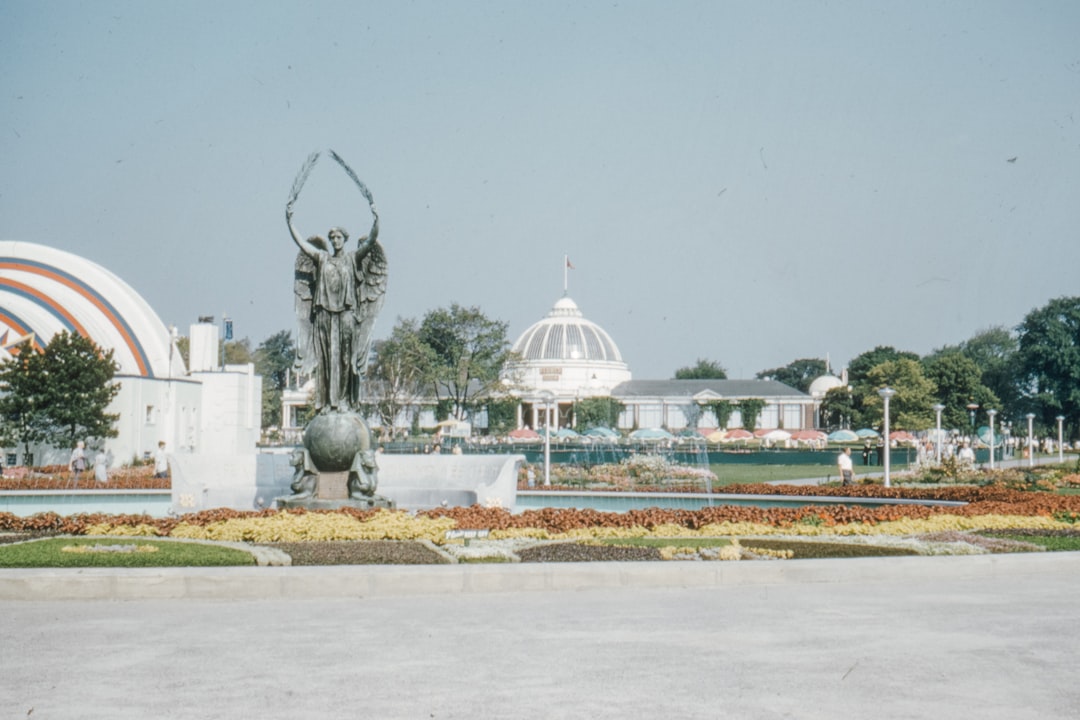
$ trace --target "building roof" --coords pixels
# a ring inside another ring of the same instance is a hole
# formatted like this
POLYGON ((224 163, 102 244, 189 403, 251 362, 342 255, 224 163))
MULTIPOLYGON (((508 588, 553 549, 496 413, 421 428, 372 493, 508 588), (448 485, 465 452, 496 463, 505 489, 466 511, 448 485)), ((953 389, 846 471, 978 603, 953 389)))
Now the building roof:
POLYGON ((40 349, 56 334, 64 330, 92 339, 100 348, 113 350, 121 375, 164 378, 183 376, 184 366, 178 352, 172 352, 172 336, 155 312, 137 292, 110 271, 82 257, 57 249, 28 242, 0 241, 0 348, 9 346, 21 338, 32 336, 32 344, 40 349))
POLYGON ((704 394, 711 394, 720 399, 763 398, 787 398, 810 399, 808 395, 779 381, 771 380, 690 379, 686 380, 671 379, 669 380, 632 380, 621 383, 612 389, 611 395, 616 398, 659 397, 669 398, 676 397, 692 398, 704 394))
POLYGON ((526 329, 515 343, 513 349, 525 363, 540 361, 575 361, 608 362, 624 364, 618 348, 608 333, 598 325, 585 318, 575 302, 567 296, 563 296, 555 304, 547 316, 526 329))

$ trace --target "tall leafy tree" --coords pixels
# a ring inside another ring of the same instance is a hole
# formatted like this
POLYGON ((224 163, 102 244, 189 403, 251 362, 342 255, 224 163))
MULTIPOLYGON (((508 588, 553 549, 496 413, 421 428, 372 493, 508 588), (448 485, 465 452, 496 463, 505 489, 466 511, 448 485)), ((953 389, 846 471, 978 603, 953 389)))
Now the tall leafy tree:
POLYGON ((590 397, 579 400, 575 406, 576 425, 575 430, 583 432, 595 427, 605 427, 613 430, 617 425, 620 414, 625 410, 625 404, 611 397, 590 397))
POLYGON ((995 326, 978 332, 968 340, 936 350, 923 360, 928 369, 932 362, 944 355, 957 352, 970 359, 978 366, 981 377, 981 384, 997 398, 996 408, 1001 411, 1000 420, 1020 418, 1026 411, 1023 401, 1023 384, 1019 350, 1019 340, 1016 333, 1002 326, 995 326))
POLYGON ((942 427, 964 429, 969 428, 970 420, 967 404, 974 403, 979 404, 979 414, 985 417, 986 410, 993 409, 1001 411, 1001 402, 993 392, 982 384, 982 372, 974 360, 958 350, 938 355, 924 363, 926 377, 935 383, 937 390, 937 399, 945 408, 942 413, 942 427))
POLYGON ((1080 297, 1062 297, 1053 300, 1043 307, 1029 312, 1019 328, 1019 348, 1026 405, 1037 415, 1039 424, 1045 427, 1056 426, 1055 417, 1060 414, 1066 417, 1071 437, 1075 436, 1080 410, 1080 297))
POLYGON ((933 381, 925 376, 920 362, 905 357, 895 360, 887 361, 873 367, 866 376, 866 383, 874 390, 865 394, 863 420, 880 425, 883 419, 883 400, 876 390, 888 386, 897 392, 890 401, 890 431, 903 429, 912 431, 923 430, 933 426, 936 419, 931 406, 935 403, 937 389, 933 381))
POLYGON ((829 389, 822 400, 820 408, 820 425, 830 431, 838 429, 852 429, 863 426, 861 414, 857 411, 850 386, 842 386, 829 389))
POLYGON ((114 425, 120 416, 105 411, 120 389, 114 378, 118 365, 114 359, 113 350, 103 351, 89 338, 63 331, 54 336, 44 348, 39 367, 46 380, 42 383, 48 428, 45 442, 58 447, 71 447, 78 439, 114 437, 118 434, 114 425))
POLYGON ((295 347, 289 330, 282 330, 265 339, 255 350, 253 358, 256 373, 262 377, 262 428, 278 425, 281 415, 282 392, 287 388, 290 370, 295 360, 295 347))
POLYGON ((24 455, 30 455, 32 446, 45 441, 48 436, 50 424, 47 413, 49 392, 47 387, 49 378, 42 370, 43 356, 25 344, 19 352, 0 364, 0 441, 6 447, 23 446, 24 455))
POLYGON ((437 358, 433 349, 421 340, 417 323, 414 319, 399 319, 388 338, 375 343, 366 379, 366 394, 370 398, 385 433, 394 434, 408 427, 413 418, 401 428, 396 424, 402 412, 416 407, 421 396, 432 392, 436 371, 437 358))
POLYGON ((727 373, 725 368, 716 361, 703 358, 699 358, 694 365, 680 368, 675 371, 674 379, 727 379, 727 373))
POLYGON ((450 307, 430 311, 422 320, 419 330, 420 340, 433 350, 435 359, 435 378, 434 387, 437 400, 449 400, 453 417, 462 421, 471 409, 496 394, 501 389, 500 372, 513 355, 507 335, 507 322, 489 319, 478 307, 465 308, 455 303, 450 307))
POLYGON ((827 373, 827 364, 825 360, 817 358, 804 358, 795 360, 783 367, 764 370, 757 373, 756 378, 761 379, 779 381, 802 392, 807 392, 813 380, 827 373))

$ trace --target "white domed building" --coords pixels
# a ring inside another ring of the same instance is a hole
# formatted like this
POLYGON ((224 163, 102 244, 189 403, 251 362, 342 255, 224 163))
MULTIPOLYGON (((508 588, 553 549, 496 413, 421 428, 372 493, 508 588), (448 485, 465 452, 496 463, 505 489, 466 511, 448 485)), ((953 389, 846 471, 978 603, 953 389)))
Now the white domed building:
MULTIPOLYGON (((610 335, 600 326, 586 318, 573 300, 564 294, 542 320, 533 324, 520 335, 512 349, 520 359, 507 367, 504 377, 520 400, 517 427, 544 428, 544 407, 552 408, 552 428, 574 427, 577 423, 574 414, 575 402, 589 397, 610 397, 623 404, 624 409, 614 424, 620 429, 663 427, 674 431, 709 423, 715 427, 716 419, 707 404, 720 400, 737 401, 758 397, 766 403, 757 419, 757 427, 796 429, 813 427, 815 402, 810 396, 779 382, 763 380, 633 380, 630 369, 610 335)), ((736 410, 728 424, 736 428, 743 420, 736 410)))
POLYGON ((631 373, 613 339, 602 327, 587 319, 573 300, 564 294, 554 305, 547 315, 524 331, 513 345, 513 351, 521 360, 508 366, 505 375, 508 381, 521 389, 522 405, 519 411, 519 426, 539 427, 544 424, 536 419, 546 402, 559 409, 559 428, 575 424, 572 416, 574 401, 585 398, 610 396, 613 387, 631 379, 631 373), (546 400, 545 392, 551 393, 551 398, 546 400))
MULTIPOLYGON (((61 330, 87 337, 104 350, 112 350, 119 368, 116 375, 121 388, 106 412, 119 414, 118 437, 106 440, 116 464, 155 450, 159 441, 165 441, 167 451, 232 453, 245 451, 253 453, 261 422, 261 380, 250 366, 216 367, 217 328, 207 324, 192 325, 190 353, 193 366, 189 372, 175 344, 174 332, 167 328, 147 302, 128 284, 108 270, 80 256, 54 248, 28 242, 0 241, 0 360, 29 347, 40 350, 61 330)), ((34 463, 67 462, 69 449, 38 450, 34 463)), ((5 464, 24 464, 21 447, 6 450, 5 464)))

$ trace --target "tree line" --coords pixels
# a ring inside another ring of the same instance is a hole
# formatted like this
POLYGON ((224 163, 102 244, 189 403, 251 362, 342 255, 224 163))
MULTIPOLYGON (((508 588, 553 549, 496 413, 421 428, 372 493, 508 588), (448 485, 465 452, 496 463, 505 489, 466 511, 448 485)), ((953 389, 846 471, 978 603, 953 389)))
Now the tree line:
MULTIPOLYGON (((1069 439, 1076 437, 1080 415, 1080 297, 1062 297, 1030 311, 1016 328, 991 327, 955 345, 947 345, 924 356, 882 345, 858 355, 848 364, 848 386, 830 389, 820 406, 823 427, 881 427, 883 407, 877 391, 886 385, 897 391, 890 403, 890 426, 897 429, 922 430, 936 425, 935 403, 943 405, 942 427, 963 429, 987 423, 987 410, 997 410, 999 423, 1026 424, 1026 415, 1031 412, 1040 431, 1057 428, 1057 416, 1064 416, 1069 439)), ((436 419, 464 419, 481 408, 487 411, 489 427, 495 432, 514 428, 517 402, 502 395, 516 380, 502 376, 505 366, 514 359, 505 322, 487 317, 479 308, 455 305, 430 311, 419 319, 399 318, 386 338, 374 343, 366 379, 369 409, 387 428, 422 399, 436 399, 436 419)), ((68 448, 78 439, 115 437, 118 416, 104 412, 120 388, 113 379, 118 366, 111 350, 105 351, 80 335, 60 332, 39 352, 24 344, 0 365, 0 442, 7 447, 43 444, 68 448)), ((290 330, 281 330, 253 348, 247 338, 222 344, 226 364, 252 363, 263 380, 263 428, 279 423, 282 392, 287 388, 296 352, 290 330)), ((756 378, 777 380, 806 393, 812 381, 828 371, 824 359, 802 357, 783 367, 761 370, 756 378)), ((623 407, 611 398, 591 398, 577 403, 578 424, 613 425, 623 407)), ((728 377, 720 362, 699 358, 695 364, 675 370, 676 379, 728 377)))

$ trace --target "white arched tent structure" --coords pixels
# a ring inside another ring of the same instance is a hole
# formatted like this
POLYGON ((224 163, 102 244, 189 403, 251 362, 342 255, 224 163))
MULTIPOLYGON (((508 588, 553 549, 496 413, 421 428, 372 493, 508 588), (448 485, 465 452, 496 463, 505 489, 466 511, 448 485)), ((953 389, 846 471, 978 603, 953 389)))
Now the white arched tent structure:
MULTIPOLYGON (((0 241, 0 358, 7 357, 16 346, 42 348, 61 330, 87 337, 104 350, 112 349, 121 389, 108 411, 119 414, 118 437, 107 442, 117 464, 152 451, 159 441, 165 441, 169 451, 224 450, 247 446, 253 452, 259 426, 261 387, 252 367, 230 368, 231 372, 189 374, 175 345, 173 335, 150 306, 131 286, 102 266, 69 252, 30 242, 0 241), (224 396, 233 407, 220 407, 224 396)), ((37 456, 36 462, 66 461, 65 449, 57 449, 51 458, 37 456)))
POLYGON ((100 347, 113 349, 120 375, 149 378, 184 377, 186 367, 173 346, 171 333, 144 299, 119 277, 97 264, 71 253, 33 243, 1 241, 0 249, 0 345, 7 347, 30 334, 34 345, 40 349, 57 333, 64 330, 90 338, 100 347))

